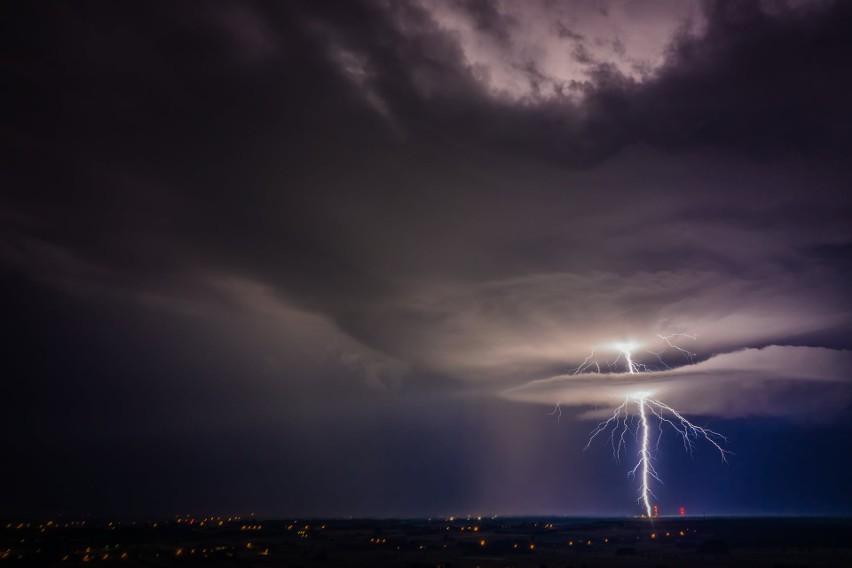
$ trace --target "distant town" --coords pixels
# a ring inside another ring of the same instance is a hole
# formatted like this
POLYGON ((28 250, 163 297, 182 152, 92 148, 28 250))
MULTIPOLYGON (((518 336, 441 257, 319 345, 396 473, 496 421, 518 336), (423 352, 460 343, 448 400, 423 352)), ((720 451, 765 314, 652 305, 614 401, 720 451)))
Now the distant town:
POLYGON ((20 565, 78 565, 177 566, 196 564, 211 566, 360 566, 446 567, 465 566, 495 567, 689 566, 852 566, 852 518, 742 518, 662 517, 651 519, 623 519, 551 517, 452 517, 419 519, 260 519, 253 515, 224 517, 184 515, 167 520, 137 521, 63 519, 5 521, 0 530, 0 563, 20 565))

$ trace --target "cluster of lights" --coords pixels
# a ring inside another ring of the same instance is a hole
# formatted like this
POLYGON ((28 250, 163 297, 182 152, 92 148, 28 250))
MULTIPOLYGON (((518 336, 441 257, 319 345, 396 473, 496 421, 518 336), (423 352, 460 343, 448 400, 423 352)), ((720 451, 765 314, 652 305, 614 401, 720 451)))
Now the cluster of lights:
MULTIPOLYGON (((238 522, 241 520, 241 516, 229 517, 225 518, 217 516, 206 517, 201 519, 197 519, 187 514, 184 518, 178 517, 175 521, 180 524, 187 524, 192 525, 196 524, 199 526, 217 526, 219 527, 224 526, 225 523, 238 522)), ((153 526, 156 527, 156 522, 153 526)))
MULTIPOLYGON (((676 531, 666 531, 663 533, 651 532, 649 536, 651 540, 657 540, 661 538, 669 538, 673 536, 685 537, 690 530, 695 533, 697 533, 697 529, 683 529, 676 531)), ((592 539, 580 538, 575 538, 568 540, 567 545, 571 547, 578 545, 592 546, 596 542, 592 539)), ((600 543, 608 544, 610 540, 609 538, 600 539, 600 543)), ((641 537, 636 536, 636 540, 641 540, 641 537)))
POLYGON ((318 526, 311 527, 308 523, 300 528, 296 525, 296 521, 286 526, 286 530, 291 531, 295 529, 299 532, 303 532, 307 533, 307 531, 314 530, 325 530, 327 525, 323 524, 318 526))
MULTIPOLYGON (((481 521, 483 517, 475 515, 469 515, 462 517, 458 517, 459 520, 474 521, 472 520, 481 521)), ((453 522, 458 518, 455 516, 451 516, 441 519, 446 522, 453 522)), ((496 516, 492 516, 491 519, 496 519, 496 516)), ((431 518, 427 519, 431 522, 432 520, 431 518)))
MULTIPOLYGON (((188 556, 194 556, 192 557, 200 556, 204 558, 209 558, 209 555, 215 553, 219 553, 230 550, 230 548, 225 546, 216 546, 218 547, 202 548, 191 548, 188 552, 188 556)), ((182 557, 186 554, 186 550, 182 547, 175 548, 174 557, 182 557)), ((227 555, 232 556, 233 552, 226 552, 227 555)), ((249 542, 249 548, 251 547, 249 542)))
MULTIPOLYGON (((130 554, 125 550, 119 551, 119 544, 105 546, 100 549, 91 546, 76 551, 72 554, 67 554, 62 558, 63 562, 89 562, 127 560, 130 554)), ((234 547, 218 546, 207 548, 178 547, 170 550, 174 557, 209 558, 210 554, 223 551, 229 556, 234 556, 234 547)), ((675 529, 646 533, 643 537, 637 536, 636 541, 647 539, 654 542, 672 538, 685 537, 689 533, 698 531, 686 528, 681 530, 675 529)), ((590 547, 596 544, 609 544, 610 538, 595 539, 580 537, 573 537, 565 542, 569 548, 590 547)), ((243 542, 244 550, 256 555, 264 557, 269 556, 269 549, 251 542, 243 542)), ((534 543, 516 542, 512 546, 515 551, 527 550, 534 553, 538 545, 534 543)), ((289 531, 295 529, 300 536, 306 536, 311 527, 307 525, 297 526, 292 524, 287 527, 289 531)), ((382 545, 389 543, 387 537, 373 537, 368 540, 371 544, 382 545)), ((439 548, 437 544, 421 543, 416 545, 418 550, 422 551, 439 548)), ((12 548, 0 552, 0 560, 15 558, 12 548)), ((477 538, 471 542, 482 548, 488 547, 488 541, 484 538, 477 538)), ((478 526, 461 526, 458 530, 468 532, 480 532, 478 526)), ((555 529, 554 523, 541 523, 543 529, 555 529)), ((249 531, 259 526, 247 525, 249 531)), ((446 550, 448 544, 440 545, 446 550)), ((325 524, 314 528, 325 528, 325 524)), ((400 546, 395 546, 396 550, 400 550, 400 546)), ((535 523, 536 528, 541 525, 535 523)), ((16 558, 22 559, 23 555, 16 558)), ((617 541, 623 541, 620 537, 617 541)))
MULTIPOLYGON (((195 522, 210 522, 223 520, 229 522, 239 521, 243 519, 243 515, 224 516, 212 515, 199 518, 189 513, 185 515, 176 515, 175 517, 180 523, 181 519, 185 522, 192 520, 195 522)), ((256 513, 250 513, 249 517, 254 517, 256 513)))
POLYGON ((19 522, 16 524, 12 522, 8 522, 4 527, 8 530, 23 530, 35 528, 41 530, 39 531, 44 532, 48 529, 69 528, 79 528, 86 525, 86 520, 74 521, 56 522, 52 520, 48 520, 39 523, 33 527, 33 523, 29 522, 19 522))
MULTIPOLYGON (((655 540, 659 537, 665 536, 664 537, 668 538, 672 536, 672 531, 667 531, 664 533, 660 533, 652 532, 649 537, 653 540, 655 540)), ((677 536, 684 537, 689 530, 690 529, 682 530, 677 532, 677 536)), ((693 532, 698 532, 694 528, 693 532)))
MULTIPOLYGON (((144 523, 113 521, 93 523, 89 521, 61 521, 48 520, 38 522, 34 521, 8 522, 3 525, 9 531, 43 531, 51 529, 93 527, 105 530, 113 530, 122 526, 142 526, 159 527, 157 522, 144 523)), ((127 550, 119 550, 120 544, 86 546, 57 556, 56 560, 62 562, 96 563, 102 561, 108 562, 129 559, 133 553, 127 550)), ((210 554, 224 551, 227 556, 234 556, 234 547, 222 546, 203 548, 193 548, 180 546, 162 552, 173 557, 184 557, 191 556, 208 558, 210 554)), ((175 523, 197 527, 205 525, 216 525, 221 526, 226 522, 238 521, 241 517, 211 517, 197 518, 190 515, 175 517, 175 523)), ((0 549, 0 560, 9 560, 13 559, 24 560, 34 554, 39 558, 43 551, 35 546, 33 551, 21 550, 14 548, 0 549)), ((256 549, 250 541, 244 546, 259 556, 269 556, 269 548, 256 549)), ((256 531, 261 530, 265 527, 260 524, 242 524, 240 530, 256 531)), ((19 538, 16 544, 23 545, 39 544, 39 539, 19 538)), ((306 538, 310 525, 305 525, 296 533, 306 538)), ((314 527, 314 530, 327 528, 325 524, 314 527)), ((152 551, 153 556, 160 557, 160 552, 152 551)), ((291 524, 289 530, 295 527, 291 524)))

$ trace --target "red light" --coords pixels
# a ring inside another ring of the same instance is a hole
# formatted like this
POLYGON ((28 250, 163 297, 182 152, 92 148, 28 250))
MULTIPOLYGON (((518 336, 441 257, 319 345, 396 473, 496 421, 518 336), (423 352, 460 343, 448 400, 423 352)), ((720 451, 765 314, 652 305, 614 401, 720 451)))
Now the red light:
POLYGON ((684 507, 680 507, 679 512, 680 515, 683 516, 685 515, 685 511, 684 507))

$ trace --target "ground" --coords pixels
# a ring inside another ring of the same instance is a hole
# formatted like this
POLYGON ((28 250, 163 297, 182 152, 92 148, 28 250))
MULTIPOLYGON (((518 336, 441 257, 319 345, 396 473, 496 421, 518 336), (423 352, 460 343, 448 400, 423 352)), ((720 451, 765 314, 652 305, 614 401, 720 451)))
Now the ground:
POLYGON ((852 566, 852 518, 728 518, 588 519, 557 517, 481 517, 414 519, 357 520, 305 519, 263 520, 253 517, 186 517, 165 521, 137 522, 58 519, 37 521, 8 520, 3 522, 0 565, 62 565, 87 564, 134 566, 306 566, 493 567, 595 567, 638 566, 643 567, 730 566, 803 567, 852 566))

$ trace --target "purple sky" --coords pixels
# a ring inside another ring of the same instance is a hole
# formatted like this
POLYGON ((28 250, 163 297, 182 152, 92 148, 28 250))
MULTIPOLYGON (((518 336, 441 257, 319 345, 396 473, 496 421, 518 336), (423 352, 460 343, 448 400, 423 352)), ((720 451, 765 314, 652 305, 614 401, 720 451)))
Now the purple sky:
POLYGON ((852 7, 841 1, 766 2, 361 0, 344 2, 163 2, 22 3, 10 7, 0 31, 3 73, 0 263, 6 394, 1 426, 9 453, 2 515, 38 512, 141 514, 254 509, 273 514, 633 513, 634 487, 604 451, 581 452, 595 419, 638 387, 731 436, 731 465, 668 453, 667 498, 715 512, 851 512, 852 498, 841 473, 852 463, 832 450, 852 442, 852 175, 848 158, 852 149, 852 7), (618 365, 599 374, 570 374, 594 349, 603 363, 619 354, 606 346, 620 340, 642 344, 636 356, 653 370, 628 377, 618 365), (694 365, 670 348, 656 361, 661 335, 688 333, 694 365), (802 473, 785 472, 784 461, 813 464, 802 473), (564 407, 559 423, 547 415, 557 402, 564 407), (781 448, 769 457, 751 447, 781 448))

